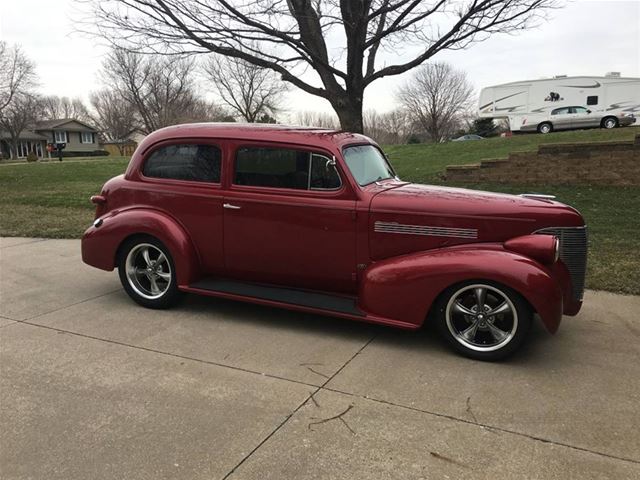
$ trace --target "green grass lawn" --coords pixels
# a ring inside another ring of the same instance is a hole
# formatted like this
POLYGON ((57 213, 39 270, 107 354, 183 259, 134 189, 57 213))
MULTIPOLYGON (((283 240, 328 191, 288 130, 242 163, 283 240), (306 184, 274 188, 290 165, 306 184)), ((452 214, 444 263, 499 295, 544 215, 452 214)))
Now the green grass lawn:
POLYGON ((79 238, 92 221, 95 209, 89 201, 89 197, 98 193, 106 180, 124 172, 129 158, 117 157, 106 159, 93 158, 88 160, 74 159, 56 161, 0 165, 0 235, 58 238, 79 238))
MULTIPOLYGON (((94 208, 88 200, 91 195, 99 193, 101 186, 108 179, 125 171, 128 158, 91 158, 29 164, 0 165, 0 235, 63 238, 79 238, 93 219, 94 208)), ((575 207, 583 214, 589 226, 590 246, 587 284, 588 288, 640 294, 640 257, 637 253, 637 240, 640 236, 640 187, 547 186, 543 187, 512 186, 482 184, 469 187, 511 193, 534 191, 555 194, 559 200, 575 207)), ((557 133, 546 135, 526 135, 513 137, 441 144, 390 146, 386 149, 400 177, 405 180, 427 183, 443 183, 438 175, 447 165, 473 163, 486 158, 505 157, 509 152, 535 149, 539 143, 631 139, 640 129, 627 128, 609 131, 599 130, 557 133)))

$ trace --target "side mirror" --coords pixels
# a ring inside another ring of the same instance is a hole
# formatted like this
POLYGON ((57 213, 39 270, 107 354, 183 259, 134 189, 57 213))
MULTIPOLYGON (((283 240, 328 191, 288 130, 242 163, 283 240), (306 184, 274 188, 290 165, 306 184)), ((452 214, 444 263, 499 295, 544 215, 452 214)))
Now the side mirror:
POLYGON ((588 109, 585 111, 589 114, 593 112, 592 111, 588 109))
POLYGON ((334 167, 335 169, 336 161, 335 156, 333 156, 332 159, 327 160, 325 167, 328 171, 330 167, 334 167))

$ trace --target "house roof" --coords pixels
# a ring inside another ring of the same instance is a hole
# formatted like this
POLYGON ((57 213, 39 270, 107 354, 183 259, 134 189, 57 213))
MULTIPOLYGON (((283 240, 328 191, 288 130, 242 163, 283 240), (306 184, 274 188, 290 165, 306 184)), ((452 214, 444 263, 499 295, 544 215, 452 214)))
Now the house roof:
POLYGON ((80 125, 82 127, 78 128, 77 126, 67 126, 66 129, 74 131, 88 131, 97 132, 98 130, 91 126, 83 122, 76 119, 70 118, 66 118, 64 119, 55 119, 37 122, 35 129, 36 131, 41 130, 50 130, 57 129, 61 128, 70 123, 75 123, 80 125))
MULTIPOLYGON (((46 136, 28 130, 24 130, 20 132, 19 137, 20 140, 47 140, 46 136)), ((8 132, 4 131, 0 131, 0 139, 9 140, 10 136, 8 132)))

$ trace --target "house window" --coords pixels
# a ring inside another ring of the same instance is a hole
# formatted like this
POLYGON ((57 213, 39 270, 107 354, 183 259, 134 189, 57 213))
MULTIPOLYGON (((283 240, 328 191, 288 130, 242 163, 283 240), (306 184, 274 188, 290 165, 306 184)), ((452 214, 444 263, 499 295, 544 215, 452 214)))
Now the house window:
POLYGON ((598 96, 588 96, 587 99, 587 105, 597 105, 598 103, 598 96))
POLYGON ((54 131, 54 141, 57 143, 67 143, 67 132, 65 131, 54 131))
POLYGON ((93 133, 91 132, 81 132, 81 143, 85 144, 90 143, 94 143, 93 140, 93 133))

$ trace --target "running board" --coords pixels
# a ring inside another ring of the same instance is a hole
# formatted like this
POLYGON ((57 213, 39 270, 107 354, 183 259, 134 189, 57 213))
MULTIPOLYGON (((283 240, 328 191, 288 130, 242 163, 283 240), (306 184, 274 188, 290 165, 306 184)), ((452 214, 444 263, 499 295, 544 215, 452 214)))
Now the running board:
POLYGON ((364 313, 357 308, 355 298, 320 293, 303 290, 241 282, 231 280, 214 278, 207 278, 189 285, 190 288, 265 300, 345 314, 365 317, 364 313))

